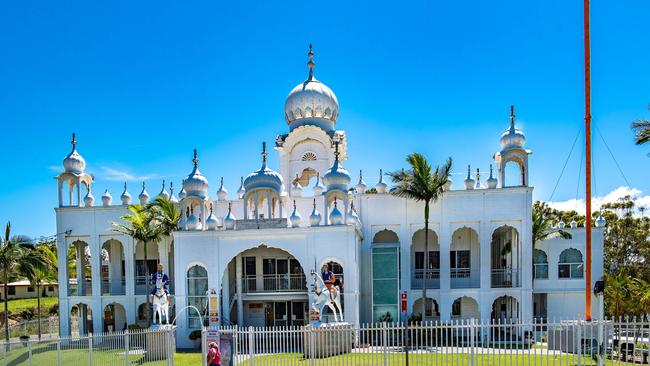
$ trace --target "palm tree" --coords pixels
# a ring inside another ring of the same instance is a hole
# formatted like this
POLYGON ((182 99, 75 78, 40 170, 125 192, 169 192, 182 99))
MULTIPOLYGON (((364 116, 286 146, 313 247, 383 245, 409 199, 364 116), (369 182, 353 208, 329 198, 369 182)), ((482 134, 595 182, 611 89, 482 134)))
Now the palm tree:
POLYGON ((24 236, 11 236, 11 225, 8 221, 5 231, 4 239, 0 244, 0 280, 4 286, 3 290, 4 304, 5 340, 9 342, 8 302, 8 284, 12 281, 21 278, 31 278, 37 270, 43 269, 46 265, 43 257, 35 254, 35 249, 30 239, 24 236))
POLYGON ((147 206, 147 210, 152 214, 153 221, 160 226, 163 236, 171 236, 173 232, 178 230, 178 224, 181 217, 181 213, 173 202, 169 199, 163 196, 159 196, 151 203, 147 206))
POLYGON ((35 248, 32 254, 40 257, 44 261, 44 266, 38 268, 28 276, 28 279, 32 285, 36 288, 37 302, 38 339, 41 339, 42 332, 41 329, 41 291, 40 293, 41 286, 50 281, 56 281, 57 277, 57 259, 56 254, 47 243, 40 243, 35 248))
MULTIPOLYGON (((135 245, 139 242, 143 242, 144 258, 145 281, 148 283, 149 279, 149 275, 147 251, 147 243, 156 243, 161 240, 163 235, 162 226, 157 224, 152 211, 147 209, 139 204, 129 206, 130 214, 121 215, 122 222, 113 222, 113 231, 129 236, 134 239, 135 245)), ((151 322, 149 309, 151 298, 147 295, 147 302, 146 313, 148 324, 151 322)))
POLYGON ((566 231, 558 228, 554 228, 552 222, 551 218, 543 213, 543 210, 539 210, 534 208, 532 214, 532 240, 533 248, 535 248, 536 244, 540 241, 552 239, 557 237, 561 237, 565 239, 571 239, 572 235, 566 231))
POLYGON ((635 132, 635 142, 638 146, 650 142, 650 121, 639 120, 632 123, 631 127, 635 132))
MULTIPOLYGON (((429 259, 428 240, 430 204, 438 200, 442 194, 446 183, 448 182, 452 165, 452 160, 450 156, 442 166, 437 166, 433 173, 431 166, 423 155, 419 153, 413 153, 406 156, 406 161, 410 167, 409 169, 396 171, 387 173, 395 185, 389 192, 399 197, 411 199, 424 203, 424 221, 425 239, 424 258, 425 268, 428 269, 429 259)), ((422 291, 422 319, 424 319, 426 312, 426 282, 428 271, 425 269, 423 279, 424 283, 422 291)))

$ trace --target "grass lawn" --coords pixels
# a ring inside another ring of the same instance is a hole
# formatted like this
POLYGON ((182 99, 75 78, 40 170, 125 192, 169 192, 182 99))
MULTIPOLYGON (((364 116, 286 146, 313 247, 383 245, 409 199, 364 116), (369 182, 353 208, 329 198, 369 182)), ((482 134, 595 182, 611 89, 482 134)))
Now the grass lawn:
MULTIPOLYGON (((8 308, 11 313, 15 314, 19 313, 24 310, 31 309, 35 309, 37 306, 37 298, 31 299, 23 299, 9 300, 8 304, 8 308)), ((58 304, 58 298, 54 297, 46 297, 41 299, 41 309, 43 317, 48 315, 48 309, 53 306, 58 304)), ((4 310, 4 304, 2 304, 0 310, 4 310)))

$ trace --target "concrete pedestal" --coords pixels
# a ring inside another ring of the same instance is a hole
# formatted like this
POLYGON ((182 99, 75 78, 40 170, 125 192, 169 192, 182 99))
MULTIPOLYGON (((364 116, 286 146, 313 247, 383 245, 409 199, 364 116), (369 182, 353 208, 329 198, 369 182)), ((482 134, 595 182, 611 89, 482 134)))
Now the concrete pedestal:
POLYGON ((146 349, 145 360, 150 361, 165 360, 169 357, 173 357, 176 348, 174 331, 175 333, 176 326, 172 325, 164 325, 156 324, 151 326, 146 334, 146 349))
POLYGON ((348 323, 328 323, 330 324, 312 325, 308 325, 304 327, 304 340, 303 338, 304 350, 303 354, 305 358, 325 358, 351 352, 354 339, 354 327, 348 323))

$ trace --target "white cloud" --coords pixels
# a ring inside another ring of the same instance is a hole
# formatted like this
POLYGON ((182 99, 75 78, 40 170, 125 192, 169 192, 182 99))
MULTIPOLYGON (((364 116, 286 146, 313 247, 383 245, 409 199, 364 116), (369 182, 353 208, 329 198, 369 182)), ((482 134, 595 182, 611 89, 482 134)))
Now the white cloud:
MULTIPOLYGON (((620 198, 628 195, 636 198, 636 208, 643 207, 650 209, 650 195, 644 195, 642 191, 638 189, 625 186, 621 186, 603 196, 596 196, 592 198, 592 211, 598 211, 603 204, 617 201, 620 198)), ((582 197, 581 199, 571 199, 564 201, 550 202, 548 203, 550 207, 560 210, 574 210, 581 214, 585 214, 585 201, 582 197)))
POLYGON ((156 174, 136 175, 125 170, 120 170, 112 168, 105 166, 101 166, 100 171, 97 175, 103 179, 110 181, 119 181, 123 182, 134 181, 142 181, 156 178, 159 176, 156 174))

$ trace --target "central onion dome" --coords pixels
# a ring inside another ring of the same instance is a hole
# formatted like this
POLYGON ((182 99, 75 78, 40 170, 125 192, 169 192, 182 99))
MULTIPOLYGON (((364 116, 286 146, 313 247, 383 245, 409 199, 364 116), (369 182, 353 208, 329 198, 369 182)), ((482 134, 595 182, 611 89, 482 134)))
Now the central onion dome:
POLYGON ((500 140, 501 149, 504 150, 511 148, 522 148, 525 144, 525 136, 521 130, 515 127, 515 121, 514 106, 510 106, 510 125, 509 129, 504 132, 501 137, 500 140))
POLYGON ((262 154, 263 160, 262 165, 260 169, 250 174, 243 180, 244 192, 250 192, 253 190, 261 188, 269 188, 276 191, 279 195, 282 191, 284 185, 282 176, 273 170, 267 167, 266 155, 267 157, 266 148, 266 144, 264 141, 262 154))
POLYGON ((307 80, 299 84, 291 90, 285 101, 285 118, 290 127, 290 130, 303 125, 315 125, 324 129, 326 132, 333 131, 338 117, 339 104, 336 96, 333 91, 314 77, 313 69, 315 65, 313 60, 314 54, 310 43, 308 55, 309 59, 308 63, 309 71, 309 75, 307 80))
POLYGON ((183 190, 185 191, 187 196, 192 196, 197 197, 201 199, 206 199, 208 196, 208 180, 201 173, 198 168, 197 150, 194 148, 194 155, 193 162, 194 166, 193 170, 183 182, 183 190))
POLYGON ((335 144, 335 160, 333 166, 328 170, 326 172, 323 177, 323 182, 326 187, 328 191, 335 189, 345 192, 347 192, 349 184, 351 180, 350 174, 340 165, 339 158, 339 144, 337 141, 335 144))
POLYGON ((64 158, 63 163, 64 170, 69 173, 80 174, 84 173, 86 165, 85 159, 77 152, 76 147, 76 141, 75 132, 72 135, 72 151, 64 158))

